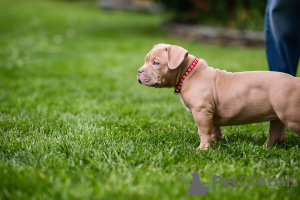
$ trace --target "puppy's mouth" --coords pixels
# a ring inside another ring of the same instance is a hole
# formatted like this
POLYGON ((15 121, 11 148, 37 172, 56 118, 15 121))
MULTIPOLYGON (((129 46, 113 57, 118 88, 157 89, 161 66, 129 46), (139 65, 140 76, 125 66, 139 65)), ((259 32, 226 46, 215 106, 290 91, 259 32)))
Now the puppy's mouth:
POLYGON ((137 79, 139 83, 146 86, 151 87, 159 88, 160 84, 157 82, 153 83, 153 81, 151 77, 147 74, 143 73, 139 73, 137 76, 137 79))
POLYGON ((139 77, 137 78, 139 83, 146 86, 151 87, 159 88, 159 83, 150 84, 149 81, 150 83, 150 79, 148 80, 149 79, 145 80, 141 80, 139 77))
POLYGON ((141 81, 138 77, 138 81, 141 85, 143 83, 141 81))
POLYGON ((150 84, 143 82, 139 79, 138 78, 138 82, 143 85, 150 87, 160 88, 159 87, 159 83, 151 84, 150 84))

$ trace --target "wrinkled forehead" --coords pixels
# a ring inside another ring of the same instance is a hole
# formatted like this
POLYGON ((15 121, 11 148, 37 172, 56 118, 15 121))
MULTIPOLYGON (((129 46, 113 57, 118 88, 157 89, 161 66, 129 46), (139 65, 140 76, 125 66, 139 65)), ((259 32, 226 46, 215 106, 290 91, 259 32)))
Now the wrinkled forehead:
POLYGON ((146 55, 145 60, 147 62, 149 62, 153 60, 153 59, 157 59, 163 57, 164 55, 164 50, 166 47, 166 45, 157 45, 146 55))

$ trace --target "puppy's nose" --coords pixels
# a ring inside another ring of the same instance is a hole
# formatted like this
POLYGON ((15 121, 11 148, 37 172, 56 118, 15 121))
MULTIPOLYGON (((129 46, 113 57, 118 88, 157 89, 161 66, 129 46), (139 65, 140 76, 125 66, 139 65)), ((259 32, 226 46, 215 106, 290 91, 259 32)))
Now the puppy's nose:
POLYGON ((144 72, 144 69, 143 68, 139 68, 138 71, 138 73, 140 73, 144 72))

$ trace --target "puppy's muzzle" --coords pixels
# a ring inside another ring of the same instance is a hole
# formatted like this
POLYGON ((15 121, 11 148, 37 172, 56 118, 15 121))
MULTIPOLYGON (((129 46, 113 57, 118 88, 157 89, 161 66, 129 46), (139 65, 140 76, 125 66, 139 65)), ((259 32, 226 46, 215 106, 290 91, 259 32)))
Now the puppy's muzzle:
POLYGON ((138 78, 140 77, 137 78, 139 83, 142 84, 141 80, 138 78))
POLYGON ((140 79, 141 74, 144 72, 144 69, 140 68, 139 70, 138 68, 138 72, 137 79, 140 84, 142 84, 142 81, 140 79))

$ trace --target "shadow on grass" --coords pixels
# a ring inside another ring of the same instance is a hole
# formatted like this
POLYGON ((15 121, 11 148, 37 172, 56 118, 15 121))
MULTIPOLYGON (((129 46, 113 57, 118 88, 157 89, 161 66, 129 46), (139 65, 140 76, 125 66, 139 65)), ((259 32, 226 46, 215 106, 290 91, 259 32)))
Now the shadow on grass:
MULTIPOLYGON (((244 125, 246 126, 241 126, 223 127, 223 139, 216 141, 218 142, 214 145, 214 149, 221 148, 229 149, 230 148, 264 147, 266 146, 265 143, 269 137, 267 128, 262 126, 250 125, 244 125)), ((284 143, 275 145, 273 148, 282 149, 288 150, 294 148, 300 148, 300 137, 293 132, 287 129, 286 134, 286 140, 284 143)), ((191 145, 197 148, 201 141, 198 139, 199 143, 195 144, 196 141, 186 140, 191 145)), ((197 130, 195 132, 198 136, 197 130)), ((192 138, 195 139, 195 137, 192 138)))
MULTIPOLYGON (((250 131, 246 131, 244 129, 242 133, 238 132, 231 133, 223 135, 223 139, 218 141, 217 145, 223 148, 225 147, 231 148, 234 146, 246 145, 251 146, 264 146, 268 138, 268 134, 260 133, 262 134, 255 134, 250 131)), ((300 137, 291 131, 287 129, 286 136, 286 140, 284 143, 275 145, 273 148, 282 149, 288 150, 295 147, 300 148, 300 137)))
POLYGON ((296 134, 291 131, 287 131, 286 137, 286 141, 283 143, 279 145, 276 145, 276 148, 281 149, 289 150, 289 149, 297 147, 299 150, 300 146, 300 137, 296 134))

